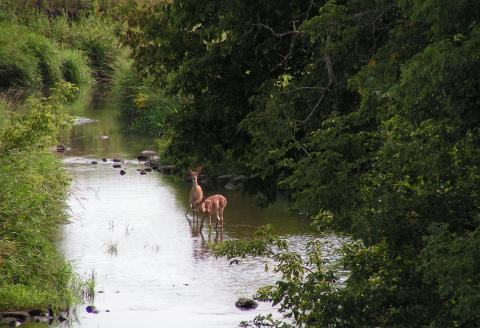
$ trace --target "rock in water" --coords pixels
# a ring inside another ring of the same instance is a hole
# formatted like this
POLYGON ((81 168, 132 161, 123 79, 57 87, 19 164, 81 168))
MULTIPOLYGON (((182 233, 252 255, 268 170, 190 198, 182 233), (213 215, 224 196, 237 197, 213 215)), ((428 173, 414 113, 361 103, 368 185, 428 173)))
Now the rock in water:
POLYGON ((126 174, 126 170, 125 172, 122 168, 122 170, 120 170, 120 175, 125 175, 126 174))
POLYGON ((119 164, 115 164, 114 163, 113 168, 121 168, 121 165, 119 164))
POLYGON ((95 306, 91 305, 90 305, 86 307, 86 312, 90 313, 94 313, 95 314, 99 313, 99 312, 95 306))
POLYGON ((248 310, 251 309, 255 309, 258 305, 258 303, 252 299, 244 297, 240 297, 235 304, 236 307, 242 309, 248 310))
POLYGON ((90 162, 92 163, 90 164, 95 164, 93 165, 98 164, 98 162, 94 160, 90 162))

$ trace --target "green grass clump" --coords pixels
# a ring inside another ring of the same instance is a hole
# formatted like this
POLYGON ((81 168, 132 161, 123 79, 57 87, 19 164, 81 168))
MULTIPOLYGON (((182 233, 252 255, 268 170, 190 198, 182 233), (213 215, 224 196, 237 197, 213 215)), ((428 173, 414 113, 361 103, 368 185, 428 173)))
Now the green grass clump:
POLYGON ((40 33, 57 42, 65 48, 80 50, 88 59, 88 63, 91 67, 95 78, 104 82, 111 80, 114 73, 116 60, 120 53, 120 49, 115 31, 117 24, 111 19, 106 17, 88 16, 81 16, 74 20, 70 20, 65 16, 59 16, 46 20, 44 15, 38 15, 38 18, 27 23, 34 28, 40 33))
POLYGON ((34 89, 48 88, 62 80, 61 59, 57 46, 47 38, 43 36, 30 31, 26 28, 17 24, 8 22, 4 22, 0 24, 0 89, 13 89, 18 88, 23 89, 27 88, 34 89))
POLYGON ((25 28, 9 23, 0 23, 0 89, 38 87, 41 82, 41 78, 37 58, 33 52, 29 48, 28 36, 29 32, 25 28))
POLYGON ((70 49, 63 49, 61 53, 62 55, 62 71, 63 77, 65 81, 73 83, 78 86, 90 83, 91 81, 91 70, 89 66, 86 58, 82 52, 78 50, 70 49))

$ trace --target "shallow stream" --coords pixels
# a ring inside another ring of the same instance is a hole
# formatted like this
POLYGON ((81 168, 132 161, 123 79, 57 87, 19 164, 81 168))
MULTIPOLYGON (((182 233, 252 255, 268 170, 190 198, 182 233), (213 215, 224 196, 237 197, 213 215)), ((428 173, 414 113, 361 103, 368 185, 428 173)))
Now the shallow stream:
MULTIPOLYGON (((250 260, 232 266, 225 258, 215 258, 208 249, 207 243, 225 239, 248 237, 259 227, 271 223, 279 234, 288 239, 295 248, 301 249, 307 240, 313 237, 308 220, 288 213, 286 205, 279 202, 263 211, 252 205, 252 200, 239 194, 221 191, 229 200, 225 213, 225 224, 223 235, 213 230, 210 235, 205 225, 202 234, 185 216, 191 185, 183 180, 153 172, 141 176, 138 170, 144 166, 135 159, 140 150, 153 148, 151 140, 129 136, 122 131, 117 110, 111 102, 106 101, 75 109, 73 114, 95 120, 89 123, 75 126, 63 141, 71 145, 72 150, 61 156, 73 179, 69 201, 72 223, 65 225, 61 248, 78 273, 85 278, 94 274, 96 287, 94 304, 100 312, 96 314, 86 313, 84 304, 78 308, 77 317, 69 326, 90 328, 125 327, 237 327, 240 321, 253 319, 257 314, 275 311, 268 303, 261 303, 256 310, 244 311, 235 308, 235 302, 239 297, 252 295, 259 286, 276 281, 273 272, 266 272, 264 260, 250 260), (112 158, 120 159, 126 175, 120 175, 120 169, 113 168, 112 158), (90 164, 94 159, 99 164, 90 164)), ((209 195, 215 191, 204 189, 204 194, 209 195)))

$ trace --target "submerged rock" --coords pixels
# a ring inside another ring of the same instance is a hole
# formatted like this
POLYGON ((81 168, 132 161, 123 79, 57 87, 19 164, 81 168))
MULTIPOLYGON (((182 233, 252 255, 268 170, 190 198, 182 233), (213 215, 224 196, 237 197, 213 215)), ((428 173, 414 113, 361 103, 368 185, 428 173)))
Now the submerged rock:
POLYGON ((113 168, 121 168, 121 165, 119 164, 115 164, 114 163, 113 168))
POLYGON ((90 162, 92 163, 90 164, 95 164, 93 165, 98 164, 98 162, 94 160, 90 162))
POLYGON ((114 158, 114 159, 111 160, 115 163, 118 163, 122 161, 119 159, 114 158))
POLYGON ((89 118, 83 117, 75 117, 74 120, 73 125, 76 126, 88 124, 96 122, 97 121, 89 118))
POLYGON ((242 309, 248 310, 251 309, 255 309, 258 305, 258 303, 252 299, 244 297, 240 297, 235 304, 236 307, 242 309))

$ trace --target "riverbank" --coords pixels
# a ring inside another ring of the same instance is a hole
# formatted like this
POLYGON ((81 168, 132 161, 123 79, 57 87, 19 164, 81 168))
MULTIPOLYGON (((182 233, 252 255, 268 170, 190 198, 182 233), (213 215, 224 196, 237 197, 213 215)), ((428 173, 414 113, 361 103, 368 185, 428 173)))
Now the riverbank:
POLYGON ((44 11, 13 3, 0 5, 0 154, 0 184, 2 188, 0 195, 0 315, 2 323, 16 324, 37 317, 47 320, 60 319, 66 315, 69 308, 83 300, 91 283, 84 281, 77 275, 58 249, 59 234, 64 224, 68 223, 67 206, 70 177, 52 150, 57 144, 57 136, 72 122, 62 109, 68 103, 72 103, 93 86, 109 86, 120 51, 110 18, 84 13, 74 19, 65 15, 47 15, 44 11), (13 311, 25 310, 17 316, 13 311))
POLYGON ((69 178, 55 156, 49 150, 58 132, 68 124, 68 118, 64 115, 58 115, 59 103, 53 98, 41 99, 30 98, 26 104, 19 106, 23 114, 9 115, 2 121, 0 132, 0 184, 2 188, 0 199, 0 223, 2 228, 0 232, 0 311, 11 309, 30 309, 37 308, 45 310, 50 307, 55 311, 66 308, 79 299, 79 281, 57 250, 56 242, 60 225, 66 222, 66 200, 69 183, 69 178))

